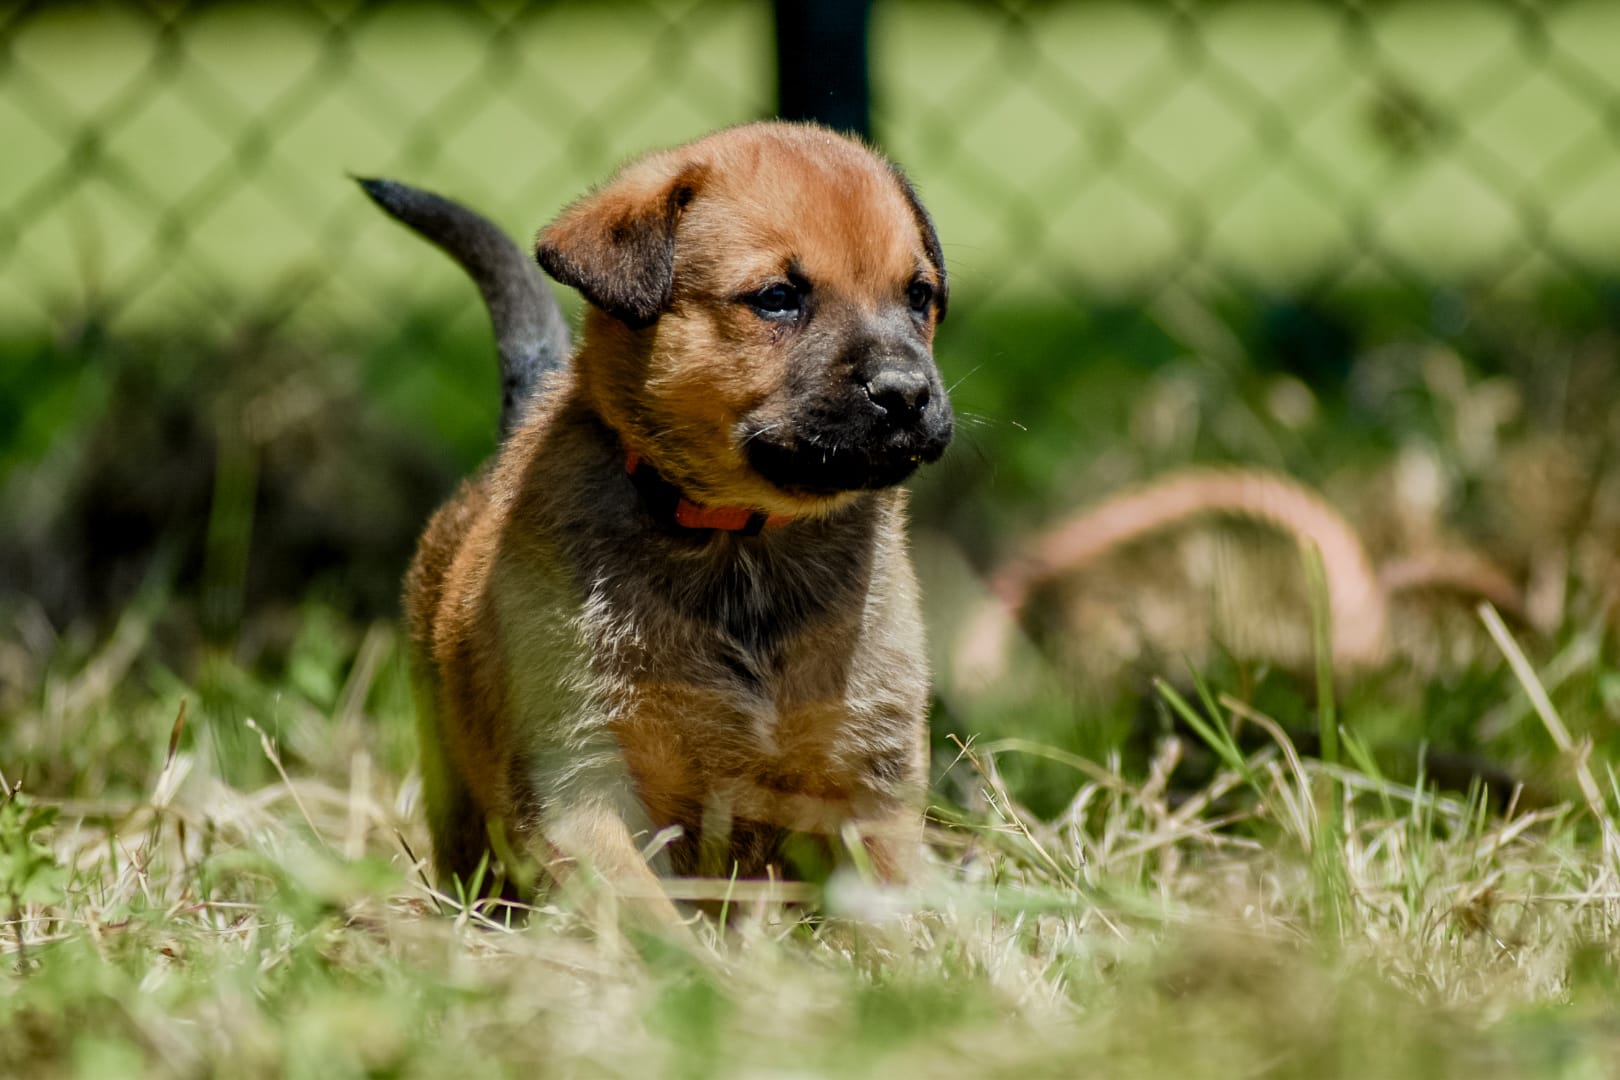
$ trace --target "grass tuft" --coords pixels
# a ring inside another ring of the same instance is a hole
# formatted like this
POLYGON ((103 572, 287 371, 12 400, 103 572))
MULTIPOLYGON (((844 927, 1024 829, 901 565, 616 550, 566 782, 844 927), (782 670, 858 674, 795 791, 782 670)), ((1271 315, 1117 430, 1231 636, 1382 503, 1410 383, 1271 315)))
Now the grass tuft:
MULTIPOLYGON (((698 922, 696 945, 589 934, 562 897, 543 901, 518 921, 496 903, 443 894, 425 884, 414 776, 396 741, 411 725, 389 683, 402 677, 392 634, 370 634, 305 660, 341 677, 369 664, 371 687, 344 693, 345 677, 306 679, 330 703, 321 709, 284 686, 276 710, 243 719, 269 769, 262 780, 216 757, 205 694, 158 678, 60 720, 102 738, 109 723, 149 750, 138 794, 34 798, 9 776, 0 808, 0 957, 0 1073, 11 1075, 435 1076, 456 1072, 706 1076, 978 1074, 1513 1076, 1601 1073, 1613 1059, 1619 889, 1607 845, 1615 827, 1612 804, 1576 783, 1577 801, 1495 809, 1479 790, 1454 795, 1385 777, 1360 739, 1346 734, 1343 762, 1300 755, 1284 723, 1200 676, 1197 708, 1166 682, 1158 692, 1189 733, 1162 735, 1142 771, 1022 739, 965 740, 939 759, 938 796, 929 814, 930 874, 912 890, 890 894, 859 873, 831 880, 819 899, 801 889, 721 879, 687 889, 723 902, 723 918, 698 922), (1007 782, 1004 768, 1030 756, 1069 771, 1071 799, 1056 815, 1035 815, 1007 782), (301 753, 347 731, 343 760, 301 753), (1189 755, 1203 747, 1216 766, 1190 783, 1189 755)), ((0 736, 7 756, 20 753, 15 733, 45 719, 36 710, 0 736)), ((1537 701, 1529 661, 1503 636, 1504 650, 1537 701)), ((249 698, 256 681, 234 672, 249 698)))

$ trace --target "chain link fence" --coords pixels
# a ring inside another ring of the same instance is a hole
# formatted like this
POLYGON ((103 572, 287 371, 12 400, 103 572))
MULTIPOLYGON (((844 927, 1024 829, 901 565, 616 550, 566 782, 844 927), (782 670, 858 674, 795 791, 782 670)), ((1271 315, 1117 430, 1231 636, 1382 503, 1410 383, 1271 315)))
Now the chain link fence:
MULTIPOLYGON (((946 237, 962 308, 1142 300, 1172 291, 1325 293, 1390 288, 1430 312, 1436 288, 1496 297, 1567 287, 1603 298, 1620 254, 1620 7, 1600 0, 1565 3, 1001 3, 881 0, 872 13, 874 132, 918 179, 946 237)), ((389 174, 460 197, 525 235, 626 155, 770 112, 773 48, 768 6, 723 0, 539 4, 41 3, 12 6, 0 21, 0 334, 12 339, 58 334, 89 317, 109 326, 226 334, 250 316, 314 330, 370 332, 459 285, 454 271, 429 259, 358 196, 344 173, 389 174)))
POLYGON ((117 325, 226 330, 248 313, 271 312, 304 325, 362 327, 388 321, 421 294, 422 259, 401 260, 398 240, 345 178, 345 172, 397 175, 456 194, 524 232, 629 150, 758 114, 765 107, 767 18, 747 5, 700 2, 686 5, 594 4, 514 6, 357 4, 33 5, 11 10, 0 32, 0 143, 10 148, 0 182, 0 324, 10 333, 43 331, 87 313, 117 325))
POLYGON ((1452 280, 1492 291, 1543 283, 1551 277, 1591 280, 1613 270, 1620 214, 1620 10, 1605 4, 1421 3, 943 6, 929 9, 926 35, 918 35, 914 8, 886 8, 877 49, 886 108, 881 128, 900 156, 928 162, 958 242, 989 253, 1009 271, 990 286, 1064 298, 1081 291, 1150 293, 1174 282, 1319 290, 1370 282, 1416 287, 1452 280), (921 94, 932 65, 937 93, 921 94))

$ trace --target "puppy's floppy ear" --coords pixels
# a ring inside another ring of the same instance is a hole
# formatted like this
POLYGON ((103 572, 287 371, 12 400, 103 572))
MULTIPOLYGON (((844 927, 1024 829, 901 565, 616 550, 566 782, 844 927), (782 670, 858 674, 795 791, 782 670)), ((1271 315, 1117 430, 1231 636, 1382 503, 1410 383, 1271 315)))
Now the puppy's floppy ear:
POLYGON ((635 164, 605 185, 571 204, 537 236, 536 255, 541 266, 557 281, 577 289, 594 305, 635 329, 655 322, 670 300, 673 281, 675 233, 682 212, 698 191, 706 171, 702 166, 656 158, 635 164))
POLYGON ((949 290, 943 253, 932 218, 922 203, 909 179, 899 166, 891 164, 890 168, 914 216, 923 242, 926 255, 938 275, 938 286, 935 293, 936 321, 943 322, 947 311, 949 290))

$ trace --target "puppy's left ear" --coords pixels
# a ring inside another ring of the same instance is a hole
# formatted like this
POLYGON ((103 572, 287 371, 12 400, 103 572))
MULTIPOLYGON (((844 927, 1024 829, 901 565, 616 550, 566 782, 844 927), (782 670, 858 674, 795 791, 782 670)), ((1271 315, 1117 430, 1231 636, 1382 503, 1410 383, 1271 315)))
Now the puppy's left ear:
POLYGON ((590 303, 635 329, 653 324, 668 305, 672 292, 676 229, 682 213, 697 192, 705 171, 702 166, 655 159, 635 164, 608 183, 571 204, 537 236, 536 256, 541 266, 557 281, 578 289, 590 303))
POLYGON ((913 214, 924 245, 925 252, 938 277, 938 286, 935 292, 936 322, 943 322, 947 311, 949 291, 948 280, 943 253, 932 218, 922 203, 909 179, 898 166, 891 165, 892 172, 913 214))

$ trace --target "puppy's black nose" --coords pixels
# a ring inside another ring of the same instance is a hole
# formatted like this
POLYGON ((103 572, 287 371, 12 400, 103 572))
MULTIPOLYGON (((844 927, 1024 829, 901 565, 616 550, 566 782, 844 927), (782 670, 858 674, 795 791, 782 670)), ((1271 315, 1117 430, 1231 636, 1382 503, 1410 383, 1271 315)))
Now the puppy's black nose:
POLYGON ((930 399, 929 381, 923 372, 901 369, 886 369, 878 373, 865 384, 865 389, 872 402, 881 408, 892 423, 911 423, 921 416, 930 399))

